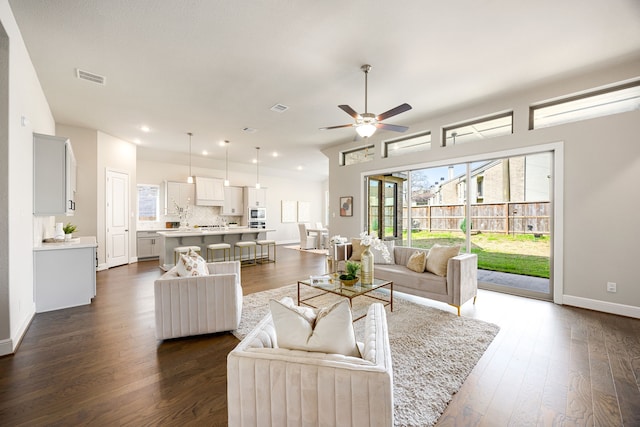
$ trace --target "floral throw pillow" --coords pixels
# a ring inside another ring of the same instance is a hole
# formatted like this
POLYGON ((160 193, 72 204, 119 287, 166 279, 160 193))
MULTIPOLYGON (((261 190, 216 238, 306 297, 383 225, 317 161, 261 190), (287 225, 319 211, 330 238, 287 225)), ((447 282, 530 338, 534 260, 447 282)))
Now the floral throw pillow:
POLYGON ((206 262, 197 252, 191 250, 186 254, 181 254, 180 259, 177 266, 177 272, 180 277, 199 276, 203 276, 209 274, 206 262))

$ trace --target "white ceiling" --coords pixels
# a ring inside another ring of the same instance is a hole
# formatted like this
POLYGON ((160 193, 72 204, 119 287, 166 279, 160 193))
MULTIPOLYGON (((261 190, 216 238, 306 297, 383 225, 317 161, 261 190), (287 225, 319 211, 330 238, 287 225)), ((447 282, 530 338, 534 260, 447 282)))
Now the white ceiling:
MULTIPOLYGON (((96 129, 128 141, 140 140, 140 146, 172 151, 188 152, 188 132, 193 132, 193 154, 208 150, 213 158, 224 159, 224 149, 216 144, 221 140, 230 140, 229 161, 249 163, 255 158, 255 146, 261 146, 261 167, 292 171, 303 165, 303 173, 328 175, 328 162, 319 148, 353 140, 354 128, 320 131, 320 127, 350 123, 352 119, 336 106, 345 103, 364 113, 364 76, 359 67, 366 63, 374 65, 369 77, 368 111, 378 114, 407 101, 413 109, 384 122, 409 126, 455 106, 531 86, 549 78, 620 61, 640 53, 640 0, 550 0, 526 1, 500 0, 404 1, 340 0, 279 0, 257 1, 189 0, 9 0, 57 123, 96 129), (77 67, 107 77, 104 87, 75 78, 77 67), (278 102, 291 108, 282 114, 269 109, 278 102), (140 131, 142 124, 150 127, 150 133, 140 131), (241 130, 247 127, 257 129, 253 134, 241 130), (273 150, 281 154, 277 159, 269 156, 273 150)), ((395 132, 383 131, 389 137, 397 136, 395 132)))

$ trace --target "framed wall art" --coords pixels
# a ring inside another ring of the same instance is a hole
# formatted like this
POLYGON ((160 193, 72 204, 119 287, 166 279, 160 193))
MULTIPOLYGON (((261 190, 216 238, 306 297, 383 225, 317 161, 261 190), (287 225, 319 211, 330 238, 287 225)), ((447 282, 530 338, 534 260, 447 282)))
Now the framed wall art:
POLYGON ((340 197, 340 216, 345 217, 349 217, 353 216, 353 197, 351 196, 346 196, 344 197, 340 197))

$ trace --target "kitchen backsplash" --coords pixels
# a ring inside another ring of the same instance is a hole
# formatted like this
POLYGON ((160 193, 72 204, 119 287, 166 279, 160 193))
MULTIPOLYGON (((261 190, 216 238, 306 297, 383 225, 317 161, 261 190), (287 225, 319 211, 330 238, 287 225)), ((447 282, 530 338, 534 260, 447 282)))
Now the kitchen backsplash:
MULTIPOLYGON (((193 205, 188 208, 191 210, 187 223, 191 226, 223 225, 225 220, 227 224, 234 222, 241 224, 242 217, 222 216, 220 215, 221 207, 199 206, 193 205)), ((143 231, 148 230, 165 229, 167 222, 178 222, 180 218, 176 215, 170 214, 172 215, 160 215, 159 221, 146 221, 137 223, 137 230, 143 231)))

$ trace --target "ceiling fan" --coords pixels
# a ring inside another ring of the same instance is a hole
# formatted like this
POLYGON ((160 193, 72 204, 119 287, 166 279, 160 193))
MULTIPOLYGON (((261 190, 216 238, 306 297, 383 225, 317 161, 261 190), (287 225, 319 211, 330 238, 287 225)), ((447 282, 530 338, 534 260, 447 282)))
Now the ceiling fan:
POLYGON ((378 115, 368 112, 367 105, 367 92, 368 74, 372 67, 370 64, 361 65, 361 69, 365 74, 365 112, 360 114, 348 105, 337 106, 355 119, 355 123, 320 128, 320 130, 325 130, 349 127, 355 127, 358 134, 361 137, 367 138, 373 135, 378 128, 388 130, 399 132, 405 132, 409 127, 382 123, 380 123, 384 120, 409 110, 412 108, 409 104, 405 103, 398 106, 378 115))

